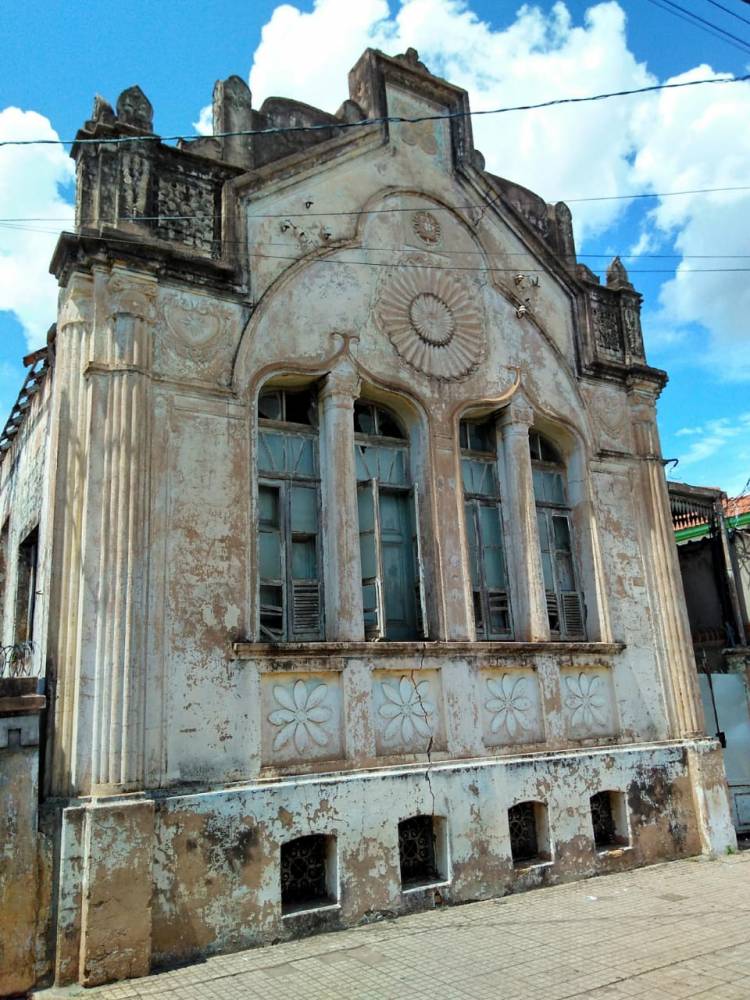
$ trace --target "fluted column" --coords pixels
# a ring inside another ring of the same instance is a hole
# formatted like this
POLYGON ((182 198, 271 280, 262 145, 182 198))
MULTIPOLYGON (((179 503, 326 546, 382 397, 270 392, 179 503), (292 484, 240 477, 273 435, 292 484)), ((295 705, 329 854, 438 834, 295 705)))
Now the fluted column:
POLYGON ((704 731, 703 713, 678 561, 656 421, 654 386, 633 384, 629 391, 636 450, 639 459, 637 507, 649 531, 643 533, 642 546, 652 607, 652 616, 655 632, 655 647, 663 684, 670 735, 677 738, 697 735, 704 731))
POLYGON ((146 567, 148 548, 148 478, 150 447, 150 332, 148 324, 155 287, 153 280, 126 272, 116 272, 108 279, 99 274, 94 353, 88 372, 90 403, 89 457, 87 468, 83 547, 83 586, 79 680, 76 783, 80 792, 90 785, 92 792, 140 788, 143 778, 143 745, 146 654, 146 567))
POLYGON ((453 433, 447 433, 447 421, 434 420, 431 438, 431 458, 434 489, 433 523, 437 526, 431 548, 436 557, 435 578, 435 589, 437 596, 437 613, 433 638, 450 641, 474 641, 475 632, 470 572, 468 566, 468 554, 465 550, 465 527, 463 507, 463 489, 459 460, 457 456, 458 441, 453 433))
POLYGON ((360 390, 360 380, 351 362, 345 359, 326 376, 319 397, 320 411, 321 488, 322 502, 325 609, 325 634, 328 641, 362 641, 364 636, 355 459, 353 406, 360 390))
POLYGON ((48 762, 45 794, 64 795, 71 791, 71 769, 78 684, 81 556, 83 525, 83 487, 87 462, 88 400, 84 375, 91 353, 93 317, 93 282, 89 276, 74 275, 65 291, 58 314, 50 424, 51 429, 49 483, 49 509, 46 519, 52 539, 52 573, 49 581, 48 670, 55 692, 52 736, 47 745, 48 762))
POLYGON ((545 641, 550 639, 535 503, 529 442, 529 432, 534 416, 531 406, 522 396, 516 395, 500 417, 500 425, 503 447, 503 480, 502 503, 510 584, 513 603, 513 615, 515 638, 522 641, 545 641))

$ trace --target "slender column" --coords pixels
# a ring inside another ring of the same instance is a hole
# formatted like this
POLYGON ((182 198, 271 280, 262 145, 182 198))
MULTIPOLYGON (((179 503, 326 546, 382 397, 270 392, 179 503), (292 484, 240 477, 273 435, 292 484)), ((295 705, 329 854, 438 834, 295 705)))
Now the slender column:
POLYGON ((463 505, 463 490, 457 453, 458 443, 453 433, 441 433, 443 427, 435 421, 435 429, 432 435, 433 501, 433 523, 437 526, 431 551, 436 555, 434 579, 437 596, 437 634, 434 638, 450 641, 474 641, 475 634, 470 575, 465 540, 463 505))
POLYGON ((330 641, 362 641, 364 636, 354 442, 353 406, 360 390, 360 380, 351 362, 344 360, 326 377, 320 393, 321 492, 322 496, 324 576, 326 639, 330 641))
POLYGON ((704 732, 703 712, 698 689, 697 676, 678 561, 657 429, 653 385, 642 386, 634 385, 630 391, 636 451, 640 459, 638 506, 644 521, 651 529, 646 537, 650 540, 650 548, 644 547, 643 555, 651 597, 656 651, 659 660, 670 728, 673 738, 698 735, 704 732))
POLYGON ((504 469, 502 502, 506 535, 506 549, 512 598, 515 639, 523 641, 548 641, 550 637, 538 532, 529 443, 529 430, 533 422, 533 409, 523 397, 516 396, 500 417, 503 448, 503 461, 504 469))

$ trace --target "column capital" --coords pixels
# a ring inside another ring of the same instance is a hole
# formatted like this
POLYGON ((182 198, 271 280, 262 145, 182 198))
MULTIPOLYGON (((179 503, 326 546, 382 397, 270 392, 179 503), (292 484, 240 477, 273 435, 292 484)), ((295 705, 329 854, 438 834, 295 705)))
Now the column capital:
POLYGON ((361 379, 353 363, 348 359, 344 359, 324 377, 319 396, 321 400, 331 397, 343 397, 353 401, 358 398, 361 390, 361 379))
POLYGON ((503 431, 515 428, 524 430, 527 432, 534 422, 535 413, 533 408, 524 395, 520 394, 516 394, 511 400, 509 404, 501 413, 499 417, 499 424, 503 431))

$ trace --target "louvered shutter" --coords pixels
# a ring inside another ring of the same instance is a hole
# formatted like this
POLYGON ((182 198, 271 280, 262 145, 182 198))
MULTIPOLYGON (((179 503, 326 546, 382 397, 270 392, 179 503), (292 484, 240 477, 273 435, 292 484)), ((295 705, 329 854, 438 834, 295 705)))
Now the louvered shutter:
POLYGON ((567 591, 561 593, 563 631, 566 637, 573 638, 584 638, 585 634, 583 602, 579 593, 574 591, 567 591))
POLYGON ((293 598, 292 603, 292 630, 293 638, 299 640, 320 638, 322 632, 321 597, 321 589, 319 581, 292 581, 293 598))

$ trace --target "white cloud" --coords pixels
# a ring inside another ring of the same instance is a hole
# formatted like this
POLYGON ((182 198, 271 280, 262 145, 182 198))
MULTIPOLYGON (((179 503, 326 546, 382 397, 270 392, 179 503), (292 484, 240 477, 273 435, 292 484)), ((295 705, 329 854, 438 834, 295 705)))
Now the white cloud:
MULTIPOLYGON (((16 223, 0 223, 0 310, 12 311, 22 326, 31 348, 43 345, 47 329, 56 318, 57 283, 48 272, 49 261, 60 230, 72 224, 72 207, 60 194, 59 186, 69 182, 74 176, 73 162, 61 146, 0 146, 0 219, 17 217, 38 219, 44 221, 16 223)), ((48 119, 34 112, 8 107, 0 112, 0 138, 29 139, 58 139, 48 119)))
POLYGON ((213 134, 213 112, 212 105, 207 105, 200 110, 198 120, 192 123, 195 130, 198 134, 205 136, 209 136, 213 134))
MULTIPOLYGON (((699 438, 690 444, 687 450, 679 456, 679 467, 687 467, 703 462, 723 451, 731 444, 733 452, 736 452, 736 439, 745 440, 750 433, 750 412, 744 412, 733 418, 720 418, 708 421, 703 426, 679 429, 675 436, 689 436, 699 438)), ((736 454, 730 457, 736 458, 736 454)))
MULTIPOLYGON (((624 10, 614 1, 590 7, 581 26, 574 26, 565 4, 556 3, 547 17, 538 7, 522 6, 510 26, 498 31, 479 19, 464 0, 404 0, 394 15, 384 0, 317 0, 312 11, 305 14, 287 3, 277 8, 263 30, 249 77, 256 107, 272 94, 291 97, 333 112, 347 96, 347 73, 367 45, 395 54, 413 45, 433 72, 468 90, 473 110, 539 102, 562 95, 577 96, 647 85, 656 81, 627 48, 624 10)), ((628 188, 633 142, 630 128, 633 106, 627 100, 498 116, 476 117, 473 121, 475 141, 486 157, 488 170, 530 187, 549 200, 617 194, 628 188)), ((578 239, 608 227, 623 209, 616 201, 576 205, 574 214, 578 239)))
MULTIPOLYGON (((730 381, 750 379, 750 340, 747 323, 750 312, 750 285, 746 273, 750 219, 750 190, 661 198, 648 218, 643 239, 672 240, 676 251, 684 256, 674 278, 661 286, 662 321, 677 327, 699 323, 709 334, 697 348, 696 357, 722 378, 730 381)), ((634 114, 633 131, 638 147, 632 176, 636 188, 657 191, 747 186, 750 157, 750 135, 744 124, 750 116, 750 82, 663 91, 642 101, 634 114)), ((679 81, 719 75, 711 66, 703 65, 672 79, 679 81)))

